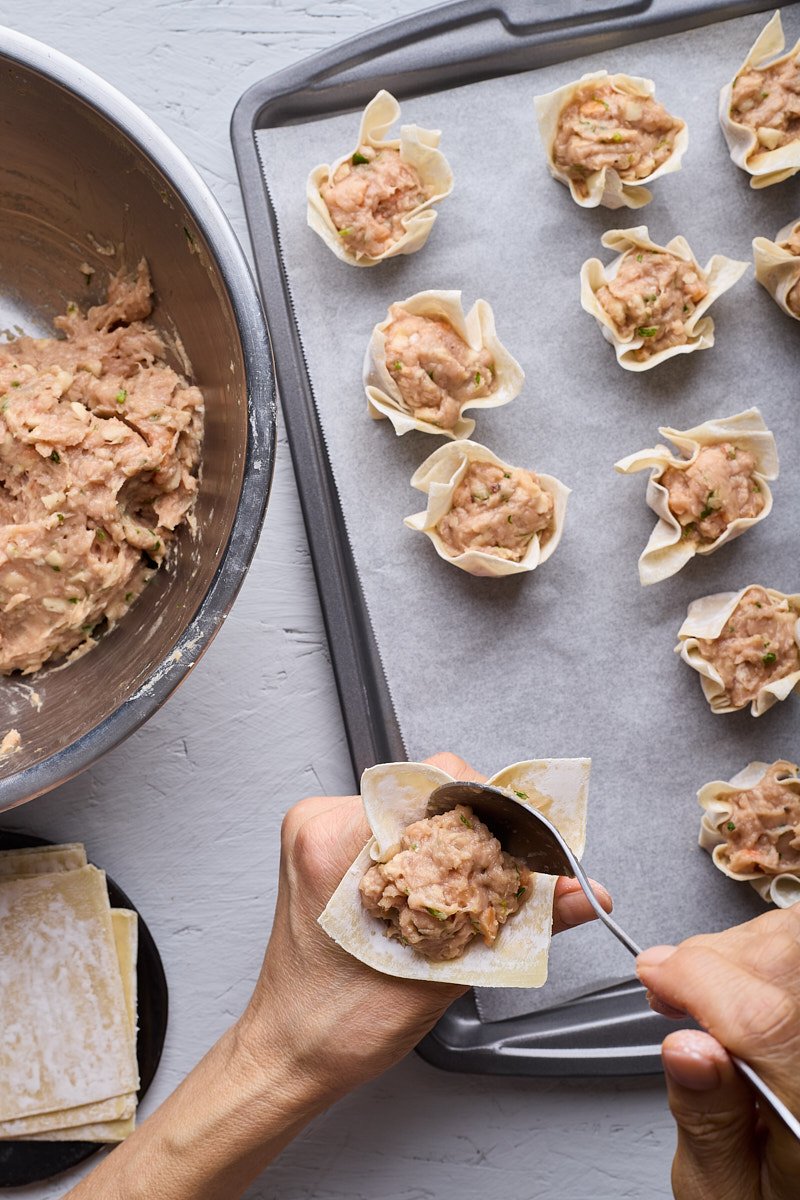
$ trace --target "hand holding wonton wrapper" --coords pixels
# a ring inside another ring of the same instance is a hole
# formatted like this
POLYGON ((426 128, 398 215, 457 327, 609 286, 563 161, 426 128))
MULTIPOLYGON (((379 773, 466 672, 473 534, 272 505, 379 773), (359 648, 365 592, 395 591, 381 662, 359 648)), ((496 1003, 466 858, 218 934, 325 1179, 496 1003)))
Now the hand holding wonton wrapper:
POLYGON ((800 320, 800 220, 796 220, 783 227, 772 241, 764 237, 757 237, 752 241, 756 279, 772 296, 778 306, 793 319, 800 320))
POLYGON ((770 515, 773 500, 767 481, 778 478, 778 457, 774 438, 756 407, 731 417, 711 420, 685 431, 660 426, 659 432, 675 444, 683 454, 677 456, 661 443, 616 462, 615 469, 624 474, 651 468, 645 501, 660 518, 639 560, 639 574, 642 585, 654 584, 678 572, 695 554, 708 555, 770 515))
MULTIPOLYGON (((486 987, 539 987, 545 982, 553 918, 553 899, 557 881, 555 876, 534 875, 530 882, 530 893, 499 931, 492 946, 479 937, 473 938, 459 958, 434 962, 386 934, 386 923, 369 914, 362 901, 360 884, 372 866, 390 861, 401 845, 406 829, 426 817, 428 800, 433 790, 453 777, 432 765, 417 763, 395 763, 370 768, 362 776, 362 799, 374 840, 357 857, 319 919, 323 929, 350 954, 374 969, 398 977, 486 987)), ((541 809, 558 828, 578 856, 583 852, 590 762, 585 759, 520 762, 504 769, 487 781, 517 799, 521 805, 541 809)))

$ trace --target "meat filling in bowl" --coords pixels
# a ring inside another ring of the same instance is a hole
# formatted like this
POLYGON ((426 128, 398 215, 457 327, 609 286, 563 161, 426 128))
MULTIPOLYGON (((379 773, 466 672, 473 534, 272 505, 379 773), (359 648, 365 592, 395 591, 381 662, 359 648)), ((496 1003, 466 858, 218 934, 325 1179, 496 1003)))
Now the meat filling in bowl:
POLYGON ((386 365, 409 411, 419 418, 449 430, 458 422, 463 405, 471 400, 489 396, 495 388, 495 374, 492 356, 486 349, 474 350, 461 338, 446 320, 410 314, 397 304, 390 309, 392 321, 385 331, 386 365))
POLYGON ((536 474, 520 468, 505 469, 489 462, 472 462, 454 492, 452 507, 438 523, 437 530, 448 553, 455 556, 469 550, 480 550, 514 562, 522 561, 533 537, 539 534, 541 543, 545 542, 553 531, 554 503, 552 496, 542 488, 536 474))
POLYGON ((759 785, 725 797, 732 809, 730 820, 720 829, 727 843, 722 853, 726 866, 735 873, 749 874, 755 871, 776 875, 800 870, 800 794, 786 783, 786 777, 795 775, 795 766, 782 760, 771 765, 759 785))
POLYGON ((531 875, 524 863, 503 851, 498 841, 468 807, 460 805, 445 813, 410 824, 401 838, 400 849, 389 861, 371 866, 360 882, 361 901, 369 914, 387 922, 387 936, 394 937, 428 959, 441 961, 459 958, 478 935, 488 947, 493 945, 504 922, 518 910, 531 891, 531 875))
POLYGON ((689 339, 685 324, 708 293, 703 272, 694 264, 665 251, 631 250, 625 254, 614 279, 597 290, 597 299, 615 326, 621 339, 642 338, 642 346, 633 353, 638 361, 643 361, 657 352, 685 344, 689 339))
POLYGON ((391 148, 377 150, 364 144, 347 160, 340 165, 335 174, 320 190, 339 235, 353 254, 377 257, 383 254, 402 237, 405 230, 401 219, 427 200, 429 196, 415 168, 402 160, 398 150, 391 148))
POLYGON ((670 467, 664 471, 659 482, 668 490, 670 508, 682 527, 684 537, 707 543, 717 540, 735 519, 757 517, 765 505, 758 481, 754 479, 755 460, 750 453, 726 442, 702 448, 693 463, 684 469, 670 467))
POLYGON ((738 709, 747 705, 767 683, 779 680, 800 669, 800 657, 794 631, 799 616, 786 599, 771 598, 761 587, 751 587, 746 591, 720 635, 715 639, 697 639, 701 655, 717 669, 732 705, 738 709))
POLYGON ((553 149, 554 164, 572 179, 579 191, 586 191, 585 182, 587 176, 604 168, 613 168, 624 181, 635 181, 648 177, 669 158, 673 151, 676 137, 683 124, 653 98, 636 96, 616 90, 609 81, 580 89, 560 114, 553 149))
POLYGON ((763 150, 773 150, 800 139, 800 62, 795 58, 790 58, 764 70, 748 69, 736 78, 733 88, 730 112, 733 121, 753 129, 763 150))
POLYGON ((165 363, 165 343, 146 319, 152 311, 152 289, 146 263, 141 262, 135 281, 118 274, 110 283, 107 302, 82 313, 73 303, 55 323, 63 337, 37 339, 21 336, 0 347, 0 672, 34 671, 49 659, 93 646, 92 634, 100 622, 113 623, 126 612, 164 557, 176 527, 192 516, 203 427, 203 395, 165 363))
MULTIPOLYGON (((785 241, 780 243, 780 247, 789 253, 796 256, 800 256, 800 222, 793 229, 790 237, 785 241)), ((800 318, 800 277, 798 280, 791 288, 786 295, 786 303, 790 310, 800 318)))

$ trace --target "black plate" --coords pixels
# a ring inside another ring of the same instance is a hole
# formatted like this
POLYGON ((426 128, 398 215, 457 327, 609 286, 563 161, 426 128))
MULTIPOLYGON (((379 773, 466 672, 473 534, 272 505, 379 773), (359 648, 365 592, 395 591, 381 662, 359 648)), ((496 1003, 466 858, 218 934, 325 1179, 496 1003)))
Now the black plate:
MULTIPOLYGON (((130 909, 138 914, 138 959, 137 963, 138 1017, 137 1057, 141 1084, 138 1095, 141 1102, 151 1084, 160 1061, 165 1039, 168 1017, 168 988, 160 955, 146 924, 127 896, 112 879, 107 877, 108 894, 112 907, 130 909)), ((20 1187, 47 1179, 74 1167, 102 1149, 102 1144, 86 1142, 0 1141, 0 1189, 20 1187)), ((0 830, 0 851, 49 844, 48 840, 12 831, 0 830)))

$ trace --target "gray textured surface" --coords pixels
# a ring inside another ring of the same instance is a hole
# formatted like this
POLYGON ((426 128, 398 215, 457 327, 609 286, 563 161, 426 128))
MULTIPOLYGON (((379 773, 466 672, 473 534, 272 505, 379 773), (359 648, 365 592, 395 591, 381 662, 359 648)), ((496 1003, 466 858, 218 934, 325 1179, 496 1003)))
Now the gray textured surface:
MULTIPOLYGON (((84 839, 94 860, 108 869, 138 903, 160 945, 171 987, 171 1020, 164 1060, 145 1109, 167 1094, 243 1007, 257 971, 272 912, 280 817, 288 805, 307 793, 350 790, 352 780, 286 445, 282 441, 265 533, 242 595, 211 650, 180 691, 148 726, 89 773, 51 795, 3 817, 4 824, 56 839, 84 839)), ((313 1126, 249 1192, 250 1200, 378 1200, 477 1200, 490 1193, 511 1200, 615 1200, 666 1197, 673 1136, 659 1081, 568 1083, 449 1076, 412 1057, 386 1077, 344 1101, 313 1126)), ((71 54, 116 84, 149 113, 190 157, 220 199, 243 242, 246 234, 228 135, 229 114, 244 88, 275 69, 391 17, 423 6, 410 0, 260 2, 255 0, 141 0, 135 7, 103 0, 76 0, 57 17, 47 0, 8 0, 0 6, 0 20, 71 54)), ((50 1200, 68 1188, 64 1180, 12 1194, 50 1200)))

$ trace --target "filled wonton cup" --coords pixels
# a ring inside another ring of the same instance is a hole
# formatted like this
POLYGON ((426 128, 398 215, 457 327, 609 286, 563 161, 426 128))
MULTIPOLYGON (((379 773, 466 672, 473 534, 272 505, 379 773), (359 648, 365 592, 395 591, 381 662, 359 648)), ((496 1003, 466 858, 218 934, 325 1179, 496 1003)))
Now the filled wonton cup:
POLYGON ((496 336, 493 310, 485 300, 479 299, 465 316, 460 291, 431 290, 416 294, 398 303, 397 307, 414 316, 433 318, 447 323, 471 351, 486 351, 492 359, 494 385, 490 394, 461 402, 457 421, 450 428, 416 416, 415 410, 408 405, 389 369, 387 361, 386 332, 393 322, 391 311, 373 330, 364 360, 363 377, 370 414, 376 419, 389 418, 398 436, 413 430, 458 439, 469 438, 475 427, 475 421, 462 415, 467 408, 490 408, 507 404, 519 395, 525 378, 522 368, 496 336))
POLYGON ((624 74, 611 74, 603 70, 586 74, 579 79, 561 87, 550 93, 535 97, 534 104, 541 138, 546 151, 548 167, 552 176, 568 186, 573 200, 582 207, 590 208, 600 206, 612 209, 624 207, 638 209, 652 201, 652 194, 645 185, 664 175, 680 170, 682 158, 688 146, 688 131, 685 123, 681 122, 672 149, 665 161, 649 174, 635 181, 625 181, 615 168, 606 166, 587 173, 578 180, 556 162, 554 148, 562 112, 582 90, 593 84, 609 84, 617 91, 631 97, 634 103, 639 99, 650 99, 654 97, 655 85, 653 81, 624 74))
POLYGON ((663 246, 652 242, 646 225, 625 230, 610 230, 600 239, 603 245, 618 252, 617 258, 607 265, 595 258, 587 260, 581 268, 581 304, 584 310, 595 317, 605 338, 613 345, 617 360, 623 368, 633 371, 645 371, 674 356, 712 347, 714 343, 714 321, 707 313, 708 308, 741 277, 749 264, 714 254, 704 269, 699 267, 685 238, 679 235, 663 246), (642 252, 668 253, 692 265, 701 277, 708 292, 684 320, 687 342, 657 351, 640 361, 635 355, 645 345, 646 339, 635 331, 629 336, 623 336, 597 297, 598 290, 615 279, 623 261, 629 253, 636 254, 642 252))
MULTIPOLYGON (((750 188, 762 189, 790 178, 800 170, 800 137, 781 146, 769 148, 769 141, 773 136, 767 126, 759 137, 757 129, 734 119, 732 113, 735 81, 746 72, 778 66, 794 58, 800 51, 800 41, 786 55, 781 55, 785 45, 780 11, 776 11, 757 39, 736 75, 720 92, 719 119, 733 161, 751 176, 750 188)), ((768 91, 760 94, 765 98, 769 95, 768 91)))
POLYGON ((771 295, 780 308, 793 319, 800 320, 800 220, 796 220, 783 227, 772 241, 764 237, 757 237, 752 241, 756 279, 771 295))
POLYGON ((713 781, 703 786, 698 793, 698 800, 703 810, 699 838, 699 845, 710 854, 716 867, 730 879, 749 883, 765 901, 773 903, 781 908, 787 908, 800 901, 800 872, 767 873, 761 870, 739 871, 731 869, 728 859, 728 839, 726 832, 734 813, 730 797, 744 790, 758 787, 773 766, 780 769, 780 783, 791 790, 795 795, 800 796, 800 779, 797 765, 784 761, 773 764, 753 761, 729 781, 713 781))
MULTIPOLYGON (((355 860, 318 920, 322 927, 344 950, 375 970, 394 976, 479 987, 540 987, 546 982, 556 876, 533 874, 530 895, 502 928, 492 947, 477 937, 457 960, 431 961, 386 935, 386 923, 366 913, 359 892, 359 883, 372 864, 388 860, 398 848, 402 834, 409 825, 425 817, 428 798, 435 788, 453 779, 438 768, 422 763, 392 763, 367 769, 361 779, 361 795, 373 838, 355 860)), ((590 759, 524 761, 507 767, 487 782, 504 790, 522 806, 540 810, 554 823, 579 858, 584 849, 590 759)))
POLYGON ((546 535, 533 534, 521 559, 516 561, 479 549, 469 549, 454 555, 449 553, 438 528, 439 522, 452 510, 455 491, 472 463, 487 463, 509 472, 515 469, 492 453, 488 448, 468 440, 456 440, 440 447, 420 466, 411 479, 411 486, 425 493, 428 498, 427 510, 404 519, 405 526, 428 535, 441 559, 473 575, 496 577, 531 571, 549 558, 558 546, 563 533, 569 488, 552 476, 534 473, 540 488, 552 498, 553 506, 552 524, 546 535))
POLYGON ((647 469, 651 470, 645 501, 659 519, 638 562, 640 581, 644 587, 659 582, 675 574, 696 554, 711 554, 768 516, 772 508, 772 496, 767 480, 777 479, 779 464, 774 436, 767 428, 758 409, 753 408, 730 417, 707 421, 685 432, 662 426, 658 431, 686 455, 677 457, 662 443, 629 456, 615 463, 615 469, 623 475, 647 469), (763 507, 757 516, 735 518, 714 541, 703 541, 688 535, 669 505, 670 493, 661 481, 667 468, 686 471, 695 461, 703 448, 729 443, 751 455, 756 462, 752 477, 763 499, 763 507))
POLYGON ((365 267, 373 266, 387 258, 417 252, 428 239, 437 215, 431 206, 444 198, 453 190, 453 175, 446 158, 438 149, 440 131, 424 129, 416 125, 401 125, 399 138, 387 138, 388 131, 400 116, 400 105, 391 94, 382 89, 364 109, 355 147, 331 164, 322 164, 312 169, 307 182, 307 223, 341 260, 351 265, 365 267), (321 191, 344 163, 357 157, 361 145, 377 150, 390 149, 399 151, 400 159, 415 170, 426 192, 425 200, 401 217, 402 234, 377 256, 353 252, 347 245, 347 239, 335 224, 321 191))
MULTIPOLYGON (((703 693, 714 713, 734 712, 747 707, 747 703, 736 705, 731 702, 725 683, 713 663, 703 656, 698 643, 700 639, 712 641, 720 638, 741 600, 750 589, 760 585, 748 585, 740 591, 714 594, 693 601, 689 606, 686 618, 678 633, 679 640, 675 650, 686 663, 700 674, 703 693)), ((785 700, 800 683, 800 668, 764 684, 750 702, 750 712, 755 717, 760 716, 778 701, 785 700)), ((763 588, 772 601, 786 601, 796 610, 800 610, 800 594, 786 594, 772 588, 763 588)), ((800 650, 800 618, 794 625, 794 642, 800 650)))

